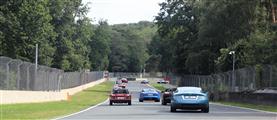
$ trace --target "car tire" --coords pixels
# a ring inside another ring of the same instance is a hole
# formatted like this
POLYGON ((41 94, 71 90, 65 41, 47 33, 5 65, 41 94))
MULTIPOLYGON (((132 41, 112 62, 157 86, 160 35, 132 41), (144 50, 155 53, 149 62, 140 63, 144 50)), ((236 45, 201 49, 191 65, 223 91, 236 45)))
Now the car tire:
POLYGON ((155 100, 155 102, 160 102, 160 100, 155 100))
POLYGON ((143 102, 143 100, 139 100, 139 102, 143 102))
POLYGON ((113 105, 113 103, 114 102, 110 101, 110 105, 113 105))
POLYGON ((162 105, 167 105, 167 104, 163 99, 162 101, 162 105))
POLYGON ((209 107, 208 107, 201 109, 201 111, 205 113, 209 113, 209 107))
POLYGON ((130 102, 129 100, 128 105, 131 105, 131 101, 130 102))
POLYGON ((175 108, 171 106, 170 108, 170 112, 176 112, 176 108, 175 108))

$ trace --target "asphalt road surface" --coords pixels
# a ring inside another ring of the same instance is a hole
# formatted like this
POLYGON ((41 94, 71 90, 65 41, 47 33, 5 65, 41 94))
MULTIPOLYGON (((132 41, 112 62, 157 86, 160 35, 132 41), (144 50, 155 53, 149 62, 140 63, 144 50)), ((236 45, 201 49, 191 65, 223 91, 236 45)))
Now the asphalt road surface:
POLYGON ((162 106, 160 102, 156 102, 148 101, 142 103, 138 101, 139 91, 144 88, 149 88, 149 86, 141 84, 138 80, 133 82, 129 82, 127 87, 132 94, 132 103, 131 107, 126 104, 115 104, 112 106, 109 105, 108 101, 96 107, 74 115, 63 118, 61 119, 66 120, 77 120, 81 119, 90 120, 130 120, 184 120, 277 120, 277 114, 262 112, 234 107, 225 106, 217 104, 210 104, 210 113, 202 113, 199 111, 180 111, 180 110, 175 113, 170 113, 170 105, 162 106))

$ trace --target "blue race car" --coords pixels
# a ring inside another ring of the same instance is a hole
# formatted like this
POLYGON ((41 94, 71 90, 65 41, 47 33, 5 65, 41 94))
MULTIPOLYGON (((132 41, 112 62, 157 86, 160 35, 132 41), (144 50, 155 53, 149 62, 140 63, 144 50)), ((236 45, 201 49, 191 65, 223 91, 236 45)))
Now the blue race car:
POLYGON ((209 103, 208 94, 203 92, 201 88, 197 87, 178 87, 176 91, 174 91, 171 100, 171 104, 170 111, 172 112, 176 112, 176 109, 195 109, 193 110, 201 109, 202 112, 208 113, 209 111, 209 103))
POLYGON ((153 89, 147 88, 149 89, 144 89, 140 92, 139 101, 139 102, 143 102, 145 100, 154 100, 156 102, 160 102, 160 93, 158 92, 154 89, 153 89))

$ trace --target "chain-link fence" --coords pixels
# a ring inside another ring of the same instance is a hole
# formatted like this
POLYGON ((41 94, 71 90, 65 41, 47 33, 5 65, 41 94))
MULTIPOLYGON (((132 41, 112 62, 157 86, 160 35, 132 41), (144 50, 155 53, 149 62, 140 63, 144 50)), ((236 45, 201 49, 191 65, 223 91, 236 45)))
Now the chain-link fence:
POLYGON ((209 75, 175 75, 171 74, 169 75, 171 79, 171 83, 178 86, 198 86, 203 88, 212 92, 218 91, 223 92, 234 92, 251 91, 265 89, 277 89, 277 66, 271 65, 262 65, 264 66, 253 67, 249 67, 238 69, 234 71, 230 71, 222 73, 209 75), (234 73, 234 78, 233 76, 234 73))
POLYGON ((57 69, 48 67, 46 66, 38 65, 37 70, 36 69, 35 64, 27 62, 22 62, 24 61, 8 58, 9 57, 0 56, 0 90, 21 90, 44 91, 58 91, 62 89, 70 88, 82 85, 103 78, 103 71, 89 72, 65 72, 62 70, 57 69))

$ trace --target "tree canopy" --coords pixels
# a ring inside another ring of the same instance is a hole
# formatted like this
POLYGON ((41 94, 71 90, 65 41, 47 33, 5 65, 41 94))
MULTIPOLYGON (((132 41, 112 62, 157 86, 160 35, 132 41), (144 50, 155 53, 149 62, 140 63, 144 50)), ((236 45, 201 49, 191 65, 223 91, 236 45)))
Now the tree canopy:
POLYGON ((160 11, 155 18, 155 22, 141 21, 136 23, 109 25, 107 21, 101 20, 95 25, 86 15, 89 8, 82 4, 82 0, 45 0, 41 1, 31 0, 0 0, 0 55, 31 62, 34 62, 35 56, 35 45, 39 43, 39 64, 45 65, 62 69, 66 71, 73 71, 85 69, 96 70, 107 70, 117 72, 138 72, 145 68, 148 71, 153 71, 172 72, 184 74, 209 74, 217 72, 226 71, 232 69, 232 56, 228 53, 235 50, 236 60, 236 68, 264 64, 277 64, 276 19, 276 0, 167 0, 160 4, 160 11))
POLYGON ((66 71, 73 71, 85 69, 96 70, 125 71, 136 72, 140 71, 148 57, 147 48, 146 46, 151 40, 156 31, 156 27, 152 22, 144 21, 130 24, 110 25, 104 20, 99 21, 96 25, 86 16, 88 9, 87 5, 83 5, 81 0, 45 0, 41 1, 31 0, 2 0, 0 3, 0 55, 31 62, 34 62, 35 58, 35 45, 39 44, 39 64, 45 65, 62 69, 66 71))
POLYGON ((165 0, 167 1, 160 4, 160 11, 156 17, 156 23, 158 27, 158 32, 153 39, 149 46, 150 54, 149 65, 157 64, 155 70, 185 74, 209 74, 222 71, 230 70, 232 65, 232 56, 228 53, 231 51, 235 51, 236 58, 236 67, 242 67, 261 64, 276 64, 276 55, 277 51, 276 46, 276 24, 273 18, 275 17, 276 12, 272 6, 276 6, 277 1, 267 0, 260 1, 244 0, 214 0, 210 1, 206 0, 165 0), (154 58, 158 61, 153 61, 154 58))

